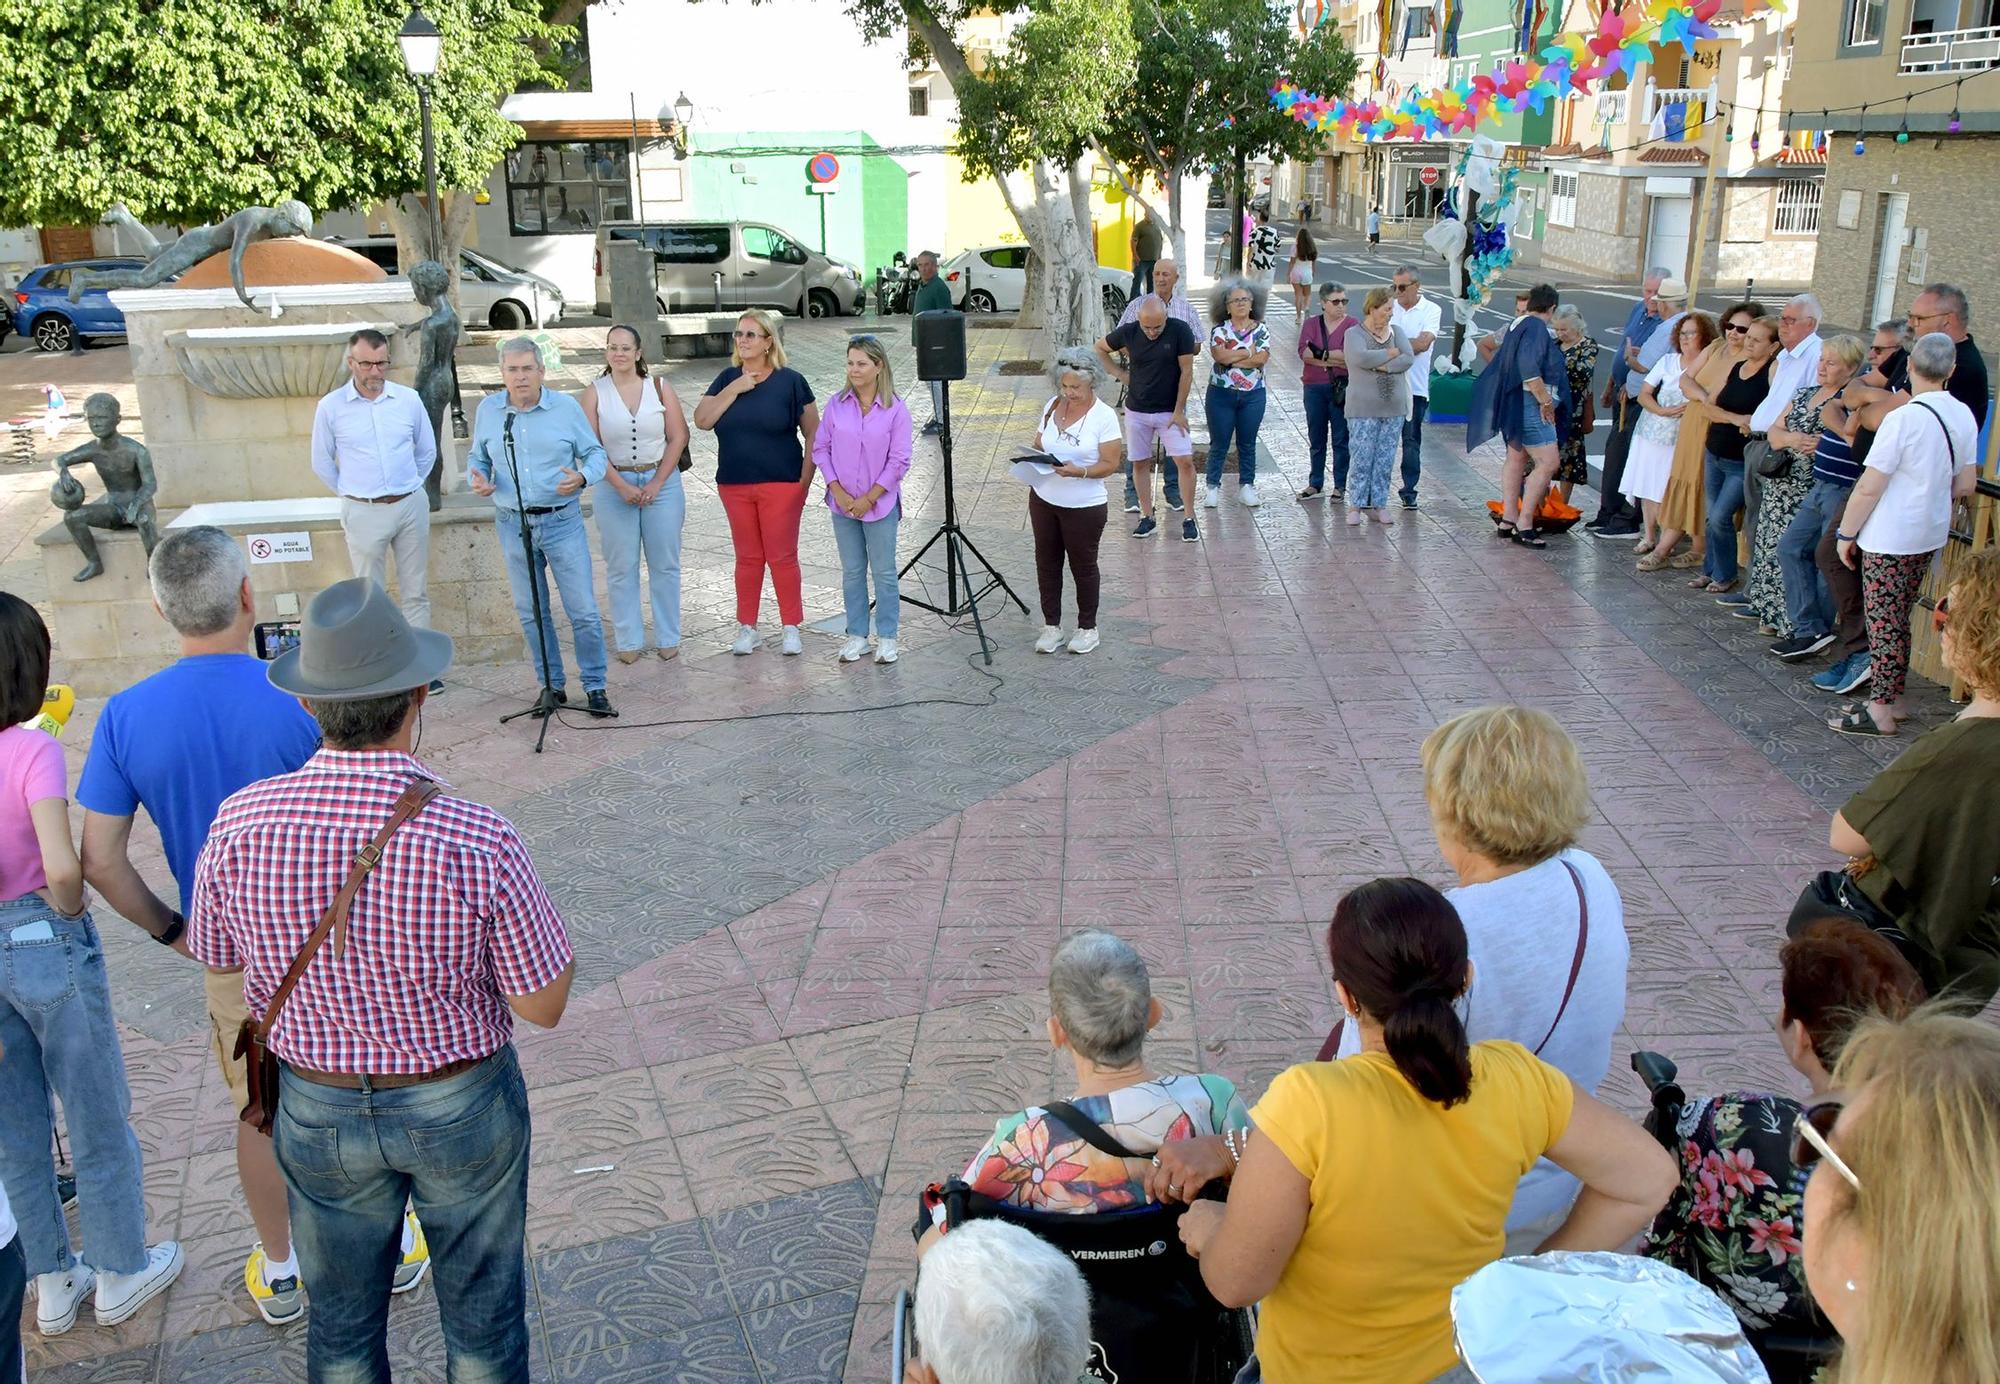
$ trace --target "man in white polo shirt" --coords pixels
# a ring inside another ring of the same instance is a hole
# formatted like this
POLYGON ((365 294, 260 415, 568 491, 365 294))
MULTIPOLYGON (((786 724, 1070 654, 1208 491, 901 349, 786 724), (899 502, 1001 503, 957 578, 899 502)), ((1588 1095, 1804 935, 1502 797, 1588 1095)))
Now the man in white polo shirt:
POLYGON ((1413 409, 1404 423, 1400 494, 1403 507, 1415 510, 1421 469, 1422 430, 1428 407, 1432 349, 1441 328, 1442 316, 1440 305, 1422 296, 1418 271, 1413 265, 1401 265, 1392 273, 1392 324, 1405 333, 1415 358, 1407 376, 1413 409))
MULTIPOLYGON (((412 626, 430 627, 427 579, 430 516, 424 482, 437 458, 436 439, 418 393, 387 379, 391 352, 385 334, 365 327, 350 336, 346 360, 352 379, 319 400, 312 438, 312 466, 317 475, 341 498, 341 519, 354 573, 387 587, 387 560, 393 549, 401 609, 412 626)), ((433 695, 443 690, 441 682, 429 688, 433 695)))

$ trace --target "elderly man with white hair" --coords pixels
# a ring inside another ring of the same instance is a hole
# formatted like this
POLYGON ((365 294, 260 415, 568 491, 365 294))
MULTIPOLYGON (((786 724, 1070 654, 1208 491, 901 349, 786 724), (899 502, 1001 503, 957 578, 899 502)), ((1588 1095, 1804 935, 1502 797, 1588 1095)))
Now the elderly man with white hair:
POLYGON ((588 710, 592 715, 613 716, 606 689, 608 657, 593 581, 587 534, 582 518, 581 491, 602 481, 608 467, 607 453, 574 397, 545 387, 545 369, 539 345, 528 337, 515 337, 500 347, 504 391, 487 396, 477 408, 467 468, 473 492, 494 499, 496 529, 521 627, 541 684, 553 690, 556 703, 566 703, 565 674, 548 593, 553 584, 568 616, 588 710), (523 518, 533 543, 533 565, 523 543, 523 518), (539 601, 547 629, 539 629, 534 610, 539 601))
MULTIPOLYGON (((1772 427, 1781 425, 1786 411, 1799 389, 1816 383, 1823 340, 1818 333, 1824 313, 1817 298, 1806 292, 1790 299, 1777 318, 1778 350, 1773 360, 1768 392, 1751 415, 1751 437, 1763 440, 1772 427)), ((1747 549, 1749 537, 1756 533, 1764 479, 1755 464, 1744 467, 1745 502, 1741 529, 1747 549)), ((1717 604, 1729 608, 1749 605, 1747 585, 1717 598, 1717 604)))
POLYGON ((964 1225, 943 1238, 924 1257, 915 1296, 914 1312, 918 1354, 907 1366, 903 1384, 1079 1384, 1092 1354, 1088 1289, 1069 1257, 1024 1229, 998 1220, 977 1220, 964 1225))

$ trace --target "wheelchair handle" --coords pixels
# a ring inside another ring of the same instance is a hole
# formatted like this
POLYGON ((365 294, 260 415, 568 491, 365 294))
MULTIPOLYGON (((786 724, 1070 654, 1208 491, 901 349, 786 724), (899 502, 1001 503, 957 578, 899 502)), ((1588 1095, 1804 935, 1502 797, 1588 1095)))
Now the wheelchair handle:
POLYGON ((1630 1058, 1631 1067, 1640 1078, 1648 1091, 1657 1093, 1662 1088, 1674 1082, 1677 1076, 1677 1067, 1672 1061, 1659 1054, 1648 1051, 1635 1051, 1630 1058))

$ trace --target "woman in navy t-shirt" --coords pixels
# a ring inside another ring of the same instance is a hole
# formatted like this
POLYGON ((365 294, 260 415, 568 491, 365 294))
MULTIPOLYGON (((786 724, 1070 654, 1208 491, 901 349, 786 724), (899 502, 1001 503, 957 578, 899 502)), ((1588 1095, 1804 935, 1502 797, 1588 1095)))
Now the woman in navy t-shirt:
POLYGON ((736 549, 735 580, 739 633, 732 650, 739 655, 752 654, 760 643, 756 628, 765 569, 770 571, 783 627, 783 653, 801 654, 802 580, 798 554, 800 520, 815 471, 809 458, 819 418, 811 387, 803 376, 790 368, 772 316, 752 308, 737 320, 731 366, 717 376, 694 411, 694 426, 717 435, 719 456, 717 483, 736 549))

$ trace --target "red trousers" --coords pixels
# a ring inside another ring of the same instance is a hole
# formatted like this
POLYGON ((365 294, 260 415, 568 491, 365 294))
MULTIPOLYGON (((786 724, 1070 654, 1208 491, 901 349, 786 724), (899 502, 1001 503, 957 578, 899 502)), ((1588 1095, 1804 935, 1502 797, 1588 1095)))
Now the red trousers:
POLYGON ((757 623, 765 571, 768 566, 776 596, 782 625, 800 625, 803 620, 802 581, 798 544, 805 491, 796 481, 743 484, 721 484, 717 487, 730 527, 735 550, 734 572, 738 623, 753 626, 757 623))

